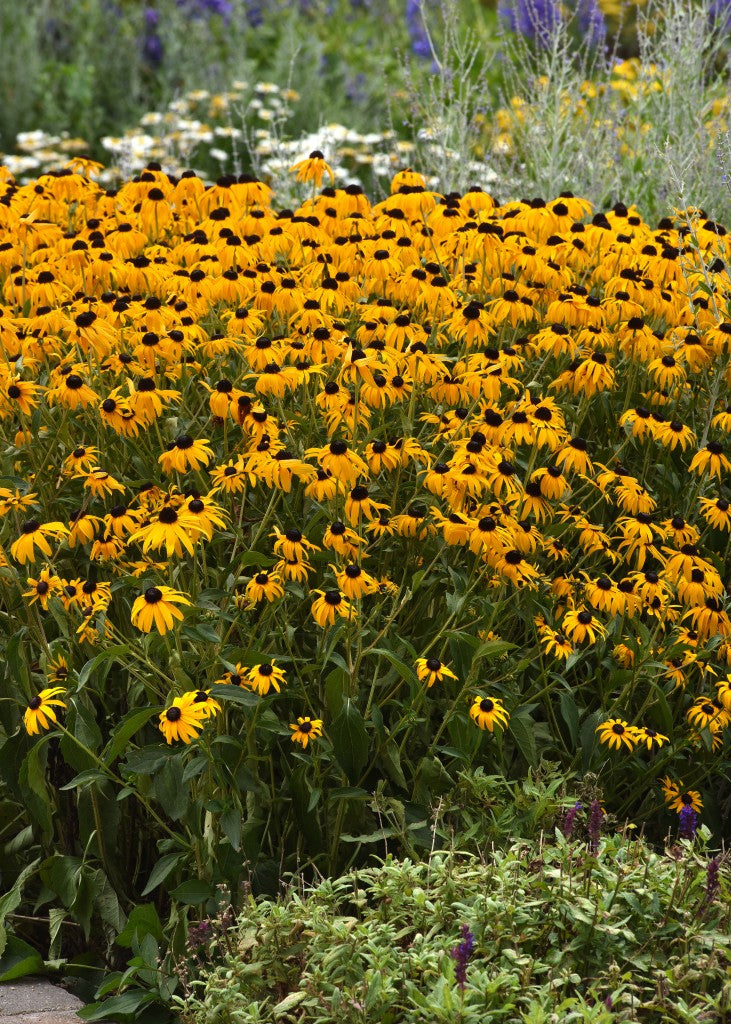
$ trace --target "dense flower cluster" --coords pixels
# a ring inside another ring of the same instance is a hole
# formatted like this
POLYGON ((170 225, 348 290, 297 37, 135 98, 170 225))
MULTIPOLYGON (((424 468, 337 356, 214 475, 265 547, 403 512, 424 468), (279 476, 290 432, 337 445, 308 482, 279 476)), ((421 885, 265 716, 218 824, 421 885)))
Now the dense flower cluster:
MULTIPOLYGON (((239 686, 261 699, 296 696, 301 710, 290 737, 303 748, 328 730, 291 642, 296 630, 315 658, 338 646, 350 675, 357 636, 375 632, 379 650, 408 625, 409 601, 436 580, 431 629, 413 652, 420 701, 437 700, 494 744, 521 707, 543 720, 543 704, 527 701, 533 663, 549 688, 572 686, 610 758, 651 759, 663 744, 697 778, 720 765, 731 719, 731 624, 723 574, 731 527, 729 494, 729 235, 700 210, 681 211, 652 228, 622 202, 601 214, 570 193, 498 206, 485 191, 437 195, 411 170, 397 173, 387 199, 373 205, 359 187, 335 188, 323 153, 313 152, 291 170, 322 189, 296 210, 276 210, 270 188, 260 180, 225 178, 208 187, 192 172, 173 179, 153 165, 115 191, 92 181, 85 165, 19 187, 6 172, 0 191, 0 410, 6 438, 0 506, 5 609, 27 626, 50 685, 27 705, 28 732, 47 727, 73 695, 70 674, 125 633, 179 640, 183 624, 190 642, 234 636, 245 650, 251 623, 279 623, 272 637, 289 669, 268 661, 225 663, 214 683, 239 686), (514 646, 505 680, 458 673, 448 659, 449 627, 482 640, 493 627, 514 646)), ((207 689, 183 688, 159 717, 166 742, 195 740, 220 709, 207 689)), ((556 743, 563 741, 550 700, 544 710, 556 743)), ((676 810, 687 802, 670 778, 664 784, 676 810)))

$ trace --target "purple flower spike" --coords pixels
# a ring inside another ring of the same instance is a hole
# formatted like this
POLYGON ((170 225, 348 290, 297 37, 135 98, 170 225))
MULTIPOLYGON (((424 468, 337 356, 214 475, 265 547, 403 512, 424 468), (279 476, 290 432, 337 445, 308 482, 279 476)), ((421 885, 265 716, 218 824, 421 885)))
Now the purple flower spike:
POLYGON ((475 948, 475 938, 469 929, 467 925, 462 925, 461 930, 462 938, 462 942, 457 946, 452 949, 450 955, 455 961, 455 977, 460 990, 464 992, 466 985, 466 980, 467 964, 475 948))

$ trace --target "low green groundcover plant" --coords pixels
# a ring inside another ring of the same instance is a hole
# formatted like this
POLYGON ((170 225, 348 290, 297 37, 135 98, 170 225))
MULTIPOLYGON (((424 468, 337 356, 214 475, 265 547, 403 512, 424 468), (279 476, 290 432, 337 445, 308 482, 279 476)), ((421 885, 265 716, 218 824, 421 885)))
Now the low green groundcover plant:
POLYGON ((195 1024, 297 1021, 301 1024, 366 1021, 387 1024, 502 1021, 722 1021, 731 1013, 728 880, 718 857, 708 860, 699 845, 679 844, 660 855, 641 840, 618 834, 600 842, 590 834, 581 841, 582 810, 550 841, 519 842, 484 856, 438 852, 422 863, 386 857, 378 866, 351 872, 303 890, 295 886, 275 902, 250 899, 234 925, 225 912, 215 920, 202 920, 190 933, 188 959, 181 972, 188 998, 179 1000, 184 1021, 195 1024))

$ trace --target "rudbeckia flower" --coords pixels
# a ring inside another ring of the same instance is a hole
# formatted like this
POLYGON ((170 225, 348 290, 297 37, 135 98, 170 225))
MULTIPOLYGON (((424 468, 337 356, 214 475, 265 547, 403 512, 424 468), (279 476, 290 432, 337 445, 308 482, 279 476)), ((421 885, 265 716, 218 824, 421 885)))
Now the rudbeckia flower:
POLYGON ((275 661, 270 663, 258 664, 253 666, 248 672, 246 678, 248 684, 252 690, 262 696, 266 695, 272 687, 279 694, 281 685, 286 682, 285 674, 284 670, 276 666, 275 661))
POLYGON ((43 690, 29 701, 23 719, 25 728, 28 735, 38 735, 41 729, 48 730, 52 723, 57 723, 57 715, 56 708, 66 708, 65 702, 59 698, 65 691, 64 687, 54 686, 43 690))
POLYGON ((248 583, 245 591, 247 599, 255 604, 265 600, 270 603, 284 597, 284 588, 279 577, 274 572, 260 571, 248 583))
POLYGON ((206 466, 215 457, 208 440, 195 440, 186 434, 181 434, 168 446, 168 450, 159 456, 158 460, 164 472, 170 474, 174 472, 185 473, 190 469, 198 470, 206 466))
POLYGON ((319 150, 315 150, 310 153, 308 157, 299 161, 289 168, 291 172, 297 171, 296 180, 304 183, 312 181, 315 187, 319 189, 321 185, 323 176, 327 174, 334 185, 334 176, 331 168, 325 160, 323 153, 319 150))
POLYGON ((305 749, 310 741, 322 736, 322 730, 323 724, 322 720, 305 717, 297 717, 297 724, 290 724, 290 728, 293 732, 290 738, 293 742, 297 742, 305 749))
POLYGON ((21 564, 36 561, 37 551, 51 559, 52 553, 48 538, 53 538, 57 539, 68 534, 68 530, 62 522, 51 522, 43 524, 35 519, 30 519, 23 524, 21 535, 10 547, 11 556, 21 564))
POLYGON ((496 725, 502 730, 507 728, 510 716, 500 699, 476 695, 473 700, 469 713, 471 718, 480 729, 493 733, 496 725))
POLYGON ((210 712, 207 712, 203 702, 196 702, 197 693, 193 692, 174 698, 171 705, 159 714, 159 728, 169 745, 175 741, 180 740, 187 745, 197 738, 210 712))
POLYGON ((355 614, 355 609, 339 590, 333 589, 324 592, 317 589, 311 593, 319 595, 313 604, 311 610, 316 623, 322 627, 334 624, 338 616, 342 618, 352 618, 355 614))
POLYGON ((427 683, 427 688, 431 688, 437 681, 441 682, 446 677, 456 680, 458 677, 437 658, 422 658, 417 658, 415 663, 417 676, 420 681, 427 683))
POLYGON ((637 730, 622 719, 612 718, 600 724, 595 731, 599 734, 600 742, 618 750, 624 745, 631 751, 638 741, 637 730))
POLYGON ((148 633, 155 627, 160 634, 164 634, 174 627, 175 620, 183 620, 183 612, 175 606, 179 604, 190 605, 190 600, 181 593, 167 586, 147 588, 133 603, 131 615, 132 624, 142 631, 148 633))

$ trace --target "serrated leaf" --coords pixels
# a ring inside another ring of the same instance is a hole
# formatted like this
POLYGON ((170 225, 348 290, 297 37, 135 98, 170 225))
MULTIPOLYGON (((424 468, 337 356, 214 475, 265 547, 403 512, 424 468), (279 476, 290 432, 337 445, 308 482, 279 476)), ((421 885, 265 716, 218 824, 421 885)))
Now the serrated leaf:
POLYGON ((181 853, 166 854, 158 860, 151 872, 147 883, 141 895, 146 896, 160 885, 171 873, 180 862, 183 856, 181 853))
POLYGON ((528 764, 533 767, 538 764, 538 755, 533 722, 529 717, 514 713, 509 720, 509 729, 517 745, 528 764))
POLYGON ((162 706, 139 709, 130 711, 125 716, 113 730, 109 742, 103 752, 103 761, 108 767, 123 752, 128 742, 154 715, 158 714, 163 710, 162 706))
POLYGON ((368 760, 368 736, 363 718, 360 712, 350 699, 346 698, 342 710, 328 730, 337 761, 351 783, 357 781, 368 760))

